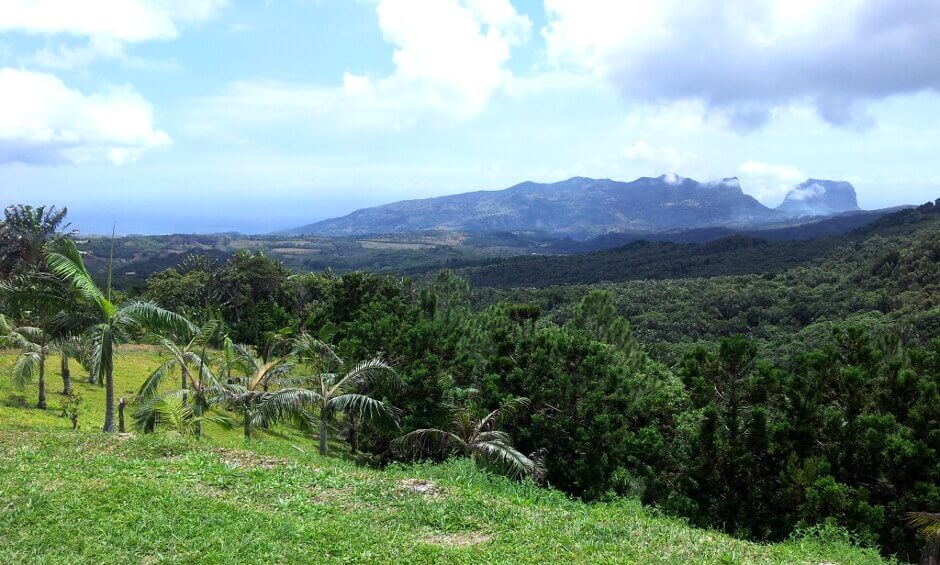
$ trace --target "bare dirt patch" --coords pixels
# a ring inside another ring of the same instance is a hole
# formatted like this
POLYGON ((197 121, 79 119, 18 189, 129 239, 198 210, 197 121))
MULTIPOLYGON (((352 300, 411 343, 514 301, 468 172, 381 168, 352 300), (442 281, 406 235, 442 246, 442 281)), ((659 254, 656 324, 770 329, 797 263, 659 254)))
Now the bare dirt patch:
POLYGON ((442 547, 468 547, 489 542, 492 538, 491 535, 479 532, 470 532, 468 533, 436 534, 423 537, 422 540, 426 543, 442 547))
POLYGON ((441 498, 446 494, 445 490, 431 481, 420 479, 403 479, 399 484, 399 489, 406 492, 419 494, 428 498, 436 499, 441 498))
POLYGON ((219 448, 214 450, 222 462, 228 466, 238 468, 253 468, 272 469, 287 463, 284 460, 276 458, 263 456, 252 452, 223 448, 219 448))

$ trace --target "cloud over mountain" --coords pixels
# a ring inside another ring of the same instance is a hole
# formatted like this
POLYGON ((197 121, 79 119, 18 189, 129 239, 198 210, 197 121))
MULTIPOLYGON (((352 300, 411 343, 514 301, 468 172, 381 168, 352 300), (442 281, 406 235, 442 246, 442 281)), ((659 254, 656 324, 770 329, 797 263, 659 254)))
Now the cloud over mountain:
POLYGON ((775 108, 796 104, 811 105, 824 120, 840 126, 864 126, 870 122, 866 107, 869 102, 900 94, 909 94, 924 90, 940 91, 940 58, 930 56, 940 39, 940 4, 934 0, 848 0, 837 2, 822 0, 761 0, 745 3, 729 0, 544 0, 549 22, 542 31, 552 60, 606 77, 627 98, 660 101, 696 99, 740 130, 759 127, 770 118, 775 108))

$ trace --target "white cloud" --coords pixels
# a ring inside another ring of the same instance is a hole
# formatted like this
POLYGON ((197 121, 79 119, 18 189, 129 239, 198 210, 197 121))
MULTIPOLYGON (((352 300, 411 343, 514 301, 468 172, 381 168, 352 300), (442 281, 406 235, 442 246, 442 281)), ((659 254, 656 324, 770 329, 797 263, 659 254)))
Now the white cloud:
POLYGON ((154 128, 151 106, 129 86, 111 89, 101 93, 87 94, 69 88, 53 74, 2 68, 0 72, 0 163, 20 162, 30 164, 45 164, 106 159, 117 165, 136 159, 145 149, 169 145, 171 141, 169 135, 154 128))
POLYGON ((527 17, 517 13, 508 0, 437 0, 433 2, 422 0, 381 0, 376 8, 383 37, 395 47, 393 58, 395 69, 391 76, 380 80, 376 88, 386 96, 399 96, 413 88, 422 88, 425 101, 437 109, 452 112, 461 117, 472 117, 483 110, 493 92, 505 84, 511 75, 506 67, 512 46, 522 43, 529 34, 531 23, 527 17))
POLYGON ((800 201, 816 197, 826 193, 826 188, 818 183, 812 183, 812 184, 795 188, 791 193, 790 191, 788 198, 792 200, 800 201))
POLYGON ((747 187, 747 192, 766 204, 771 203, 777 203, 791 190, 798 184, 806 180, 807 176, 799 169, 791 165, 775 164, 750 160, 740 164, 739 169, 742 185, 747 187))
POLYGON ((710 112, 723 115, 735 129, 750 130, 769 120, 775 108, 810 104, 824 120, 837 125, 868 126, 867 102, 899 94, 912 94, 922 90, 940 91, 940 59, 923 55, 932 51, 940 34, 940 4, 934 0, 907 0, 886 3, 879 0, 760 0, 744 3, 732 0, 545 0, 547 24, 541 31, 552 63, 607 78, 627 98, 649 101, 700 100, 710 112))
POLYGON ((692 152, 682 151, 670 146, 652 146, 645 141, 641 140, 631 145, 623 147, 621 153, 626 159, 646 165, 649 170, 670 173, 681 171, 685 172, 691 167, 697 168, 700 160, 698 156, 692 152))
POLYGON ((49 68, 74 68, 85 67, 98 59, 118 60, 127 66, 140 68, 167 67, 165 63, 156 63, 129 56, 126 52, 126 44, 148 41, 175 39, 179 34, 179 26, 207 20, 226 4, 226 0, 0 0, 0 32, 18 32, 66 39, 54 47, 48 45, 29 58, 30 63, 49 68))
POLYGON ((335 86, 279 81, 238 81, 231 84, 226 92, 196 101, 187 128, 192 133, 216 135, 234 123, 258 127, 281 121, 303 122, 337 130, 372 128, 402 129, 425 119, 471 119, 481 114, 496 91, 510 91, 513 84, 507 65, 512 47, 525 41, 532 27, 528 17, 519 14, 508 0, 379 0, 376 5, 380 32, 393 47, 394 70, 386 76, 376 77, 346 72, 341 85, 335 86))
POLYGON ((195 22, 207 19, 219 8, 226 4, 225 0, 0 0, 0 31, 19 31, 27 33, 47 35, 66 34, 78 37, 91 37, 108 38, 128 42, 174 39, 178 34, 177 24, 195 22))

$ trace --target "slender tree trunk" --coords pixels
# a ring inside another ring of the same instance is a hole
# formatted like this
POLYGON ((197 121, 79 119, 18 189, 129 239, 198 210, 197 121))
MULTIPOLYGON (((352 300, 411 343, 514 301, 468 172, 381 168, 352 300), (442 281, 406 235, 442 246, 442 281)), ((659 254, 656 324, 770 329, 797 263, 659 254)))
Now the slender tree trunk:
POLYGON ((187 369, 185 365, 181 365, 181 390, 186 390, 188 387, 188 373, 187 369))
POLYGON ((246 440, 251 440, 251 431, 250 414, 248 409, 245 409, 244 414, 244 436, 246 440))
POLYGON ((203 413, 203 405, 201 395, 197 393, 194 393, 194 433, 197 438, 200 438, 202 430, 201 427, 201 417, 203 413))
POLYGON ((126 433, 125 422, 125 408, 127 403, 127 399, 123 397, 119 398, 118 407, 119 414, 118 423, 118 427, 119 433, 126 433))
POLYGON ((920 561, 920 565, 940 565, 940 539, 932 539, 924 546, 920 561))
POLYGON ((329 454, 328 437, 328 419, 325 415, 321 415, 319 435, 319 454, 325 456, 329 454))
POLYGON ((355 414, 351 413, 348 415, 349 423, 349 441, 351 448, 352 454, 356 454, 358 451, 358 423, 355 414))
POLYGON ((46 401, 45 384, 45 354, 40 355, 38 383, 38 397, 37 408, 42 409, 46 409, 47 405, 46 401))
POLYGON ((61 374, 63 381, 63 390, 62 394, 67 396, 71 394, 72 390, 70 369, 69 362, 69 357, 65 353, 61 353, 61 374))
POLYGON ((113 369, 109 368, 106 372, 105 378, 106 398, 105 421, 104 419, 103 431, 107 433, 113 433, 115 430, 114 413, 115 403, 114 392, 113 369))

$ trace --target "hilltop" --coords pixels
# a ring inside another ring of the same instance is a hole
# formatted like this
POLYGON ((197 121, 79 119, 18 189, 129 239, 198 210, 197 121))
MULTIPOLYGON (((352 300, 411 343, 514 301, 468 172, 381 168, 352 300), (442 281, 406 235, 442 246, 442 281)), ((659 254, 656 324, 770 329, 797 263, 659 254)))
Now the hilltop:
MULTIPOLYGON (((443 465, 408 465, 379 470, 313 454, 308 441, 289 429, 263 435, 248 444, 237 438, 239 431, 210 428, 202 442, 172 434, 108 436, 97 431, 104 390, 86 383, 76 383, 89 405, 76 432, 51 409, 43 412, 29 407, 34 390, 14 391, 3 378, 0 382, 0 530, 0 546, 6 563, 193 562, 253 562, 508 563, 557 561, 643 563, 881 563, 876 551, 854 548, 842 534, 820 530, 774 545, 750 543, 663 517, 631 500, 592 504, 575 501, 556 491, 487 474, 466 461, 455 460, 443 465)), ((160 357, 153 350, 137 346, 124 350, 117 367, 118 392, 134 391, 160 357)), ((12 357, 3 354, 0 363, 5 374, 12 357)))
POLYGON ((829 216, 858 210, 853 186, 846 182, 812 180, 794 188, 781 208, 771 209, 744 193, 737 178, 728 178, 712 182, 702 182, 674 175, 643 177, 630 182, 578 177, 555 183, 524 182, 503 190, 474 192, 416 200, 402 201, 356 211, 344 217, 326 220, 283 232, 292 235, 305 234, 336 236, 355 236, 437 230, 488 232, 534 231, 583 238, 614 232, 659 232, 672 230, 721 227, 738 228, 792 224, 796 218, 829 216))

